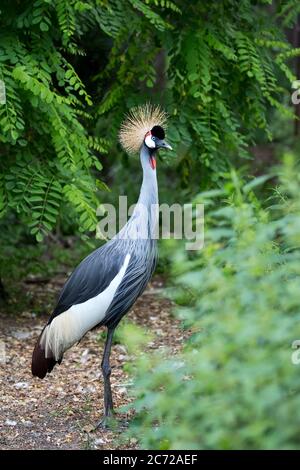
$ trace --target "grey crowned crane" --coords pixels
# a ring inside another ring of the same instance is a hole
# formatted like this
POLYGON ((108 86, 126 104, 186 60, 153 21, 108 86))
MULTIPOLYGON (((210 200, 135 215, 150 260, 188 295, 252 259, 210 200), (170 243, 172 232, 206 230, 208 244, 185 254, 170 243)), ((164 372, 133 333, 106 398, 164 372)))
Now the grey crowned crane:
POLYGON ((138 201, 130 219, 117 235, 85 258, 76 268, 63 287, 57 303, 34 348, 32 359, 32 374, 42 379, 51 372, 54 366, 62 361, 64 352, 80 341, 89 330, 102 325, 107 326, 107 334, 101 366, 104 380, 104 423, 113 413, 113 404, 110 380, 110 355, 114 331, 121 319, 129 310, 144 290, 154 271, 157 256, 156 239, 155 235, 158 221, 158 194, 156 170, 156 151, 161 148, 171 149, 170 145, 164 140, 165 134, 163 127, 167 115, 158 107, 146 105, 132 110, 122 125, 119 136, 123 148, 130 153, 140 151, 140 159, 143 171, 143 179, 138 201))

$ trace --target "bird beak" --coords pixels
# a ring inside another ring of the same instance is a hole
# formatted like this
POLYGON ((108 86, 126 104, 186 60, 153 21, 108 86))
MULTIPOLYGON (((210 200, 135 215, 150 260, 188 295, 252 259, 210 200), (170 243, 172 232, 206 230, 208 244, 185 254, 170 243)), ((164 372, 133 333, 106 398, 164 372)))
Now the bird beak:
POLYGON ((167 149, 172 150, 172 148, 170 144, 169 144, 164 140, 159 140, 156 144, 157 148, 163 148, 167 149))

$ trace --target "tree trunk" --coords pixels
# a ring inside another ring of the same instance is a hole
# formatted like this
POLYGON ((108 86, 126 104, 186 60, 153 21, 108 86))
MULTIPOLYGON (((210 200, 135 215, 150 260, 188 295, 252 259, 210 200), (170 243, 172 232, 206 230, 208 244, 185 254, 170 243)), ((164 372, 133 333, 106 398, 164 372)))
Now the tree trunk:
POLYGON ((7 300, 8 299, 8 295, 6 291, 2 282, 1 277, 0 280, 0 303, 5 303, 7 300))

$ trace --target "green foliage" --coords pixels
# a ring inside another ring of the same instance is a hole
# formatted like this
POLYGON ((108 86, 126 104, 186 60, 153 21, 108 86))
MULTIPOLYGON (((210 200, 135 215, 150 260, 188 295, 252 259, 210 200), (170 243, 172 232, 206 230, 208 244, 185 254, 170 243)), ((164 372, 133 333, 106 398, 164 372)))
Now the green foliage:
POLYGON ((7 229, 1 233, 0 272, 8 297, 2 306, 0 297, 1 313, 18 315, 26 311, 45 314, 51 310, 56 299, 56 292, 52 285, 56 283, 57 276, 62 279, 68 275, 80 261, 99 245, 93 240, 86 244, 76 237, 69 236, 60 243, 60 238, 54 235, 45 239, 44 243, 36 243, 35 238, 30 235, 23 225, 17 223, 14 214, 7 218, 7 229), (36 294, 40 286, 42 297, 36 294), (44 284, 42 280, 49 280, 50 284, 44 284))
MULTIPOLYGON (((96 77, 100 90, 106 87, 106 92, 98 108, 99 124, 104 133, 103 119, 109 124, 107 138, 114 144, 122 115, 130 106, 149 100, 164 104, 170 115, 168 135, 177 152, 178 173, 183 184, 189 187, 191 192, 198 190, 200 177, 203 185, 209 185, 210 181, 220 179, 220 172, 228 168, 228 161, 247 156, 247 145, 253 142, 258 129, 264 130, 269 139, 271 135, 268 123, 268 109, 277 107, 282 112, 289 112, 282 104, 283 95, 289 96, 290 83, 295 77, 286 62, 295 55, 299 55, 299 51, 291 47, 284 36, 282 25, 284 16, 282 12, 284 2, 277 2, 270 7, 264 2, 226 0, 221 2, 185 2, 178 0, 174 2, 145 1, 123 2, 122 16, 117 15, 107 27, 114 39, 106 68, 96 77), (131 6, 143 13, 138 15, 131 11, 131 6), (130 22, 123 21, 130 16, 130 22)), ((110 2, 119 13, 119 1, 110 2)))
POLYGON ((0 216, 16 211, 20 220, 25 223, 39 240, 71 213, 81 231, 94 230, 96 222, 95 209, 98 204, 97 189, 105 188, 95 180, 101 167, 98 156, 111 149, 110 164, 114 164, 116 156, 117 133, 124 114, 132 106, 148 100, 161 103, 170 112, 169 138, 177 150, 179 179, 195 193, 199 186, 199 175, 209 174, 202 184, 218 179, 231 157, 245 156, 247 144, 253 140, 257 128, 268 131, 267 112, 270 106, 284 110, 281 102, 285 90, 281 86, 283 74, 291 81, 293 76, 287 62, 300 52, 291 48, 284 36, 281 24, 289 11, 289 24, 295 20, 292 3, 278 2, 271 9, 263 2, 227 0, 222 2, 184 2, 180 0, 70 0, 27 0, 3 2, 0 14, 0 79, 6 84, 6 104, 0 104, 0 216))
POLYGON ((53 2, 46 0, 20 2, 5 2, 1 5, 0 22, 0 79, 4 82, 6 89, 6 103, 0 105, 0 174, 0 213, 2 217, 12 211, 16 211, 22 223, 26 223, 39 242, 55 226, 63 208, 71 209, 82 231, 94 230, 96 223, 95 213, 97 205, 95 171, 91 173, 92 168, 100 170, 101 165, 94 152, 107 152, 105 141, 88 135, 85 122, 89 116, 85 111, 86 107, 92 105, 92 101, 73 66, 67 57, 73 54, 80 54, 80 49, 75 45, 83 32, 77 27, 82 15, 90 11, 92 5, 88 2, 57 0, 53 2))
POLYGON ((292 343, 300 337, 299 283, 300 277, 300 187, 299 164, 295 165, 291 156, 287 154, 285 165, 280 171, 280 184, 276 189, 271 206, 267 209, 262 208, 253 192, 255 186, 263 184, 267 178, 256 179, 245 186, 234 171, 229 175, 223 191, 206 192, 197 199, 206 203, 206 240, 204 249, 195 255, 180 249, 173 260, 177 297, 181 304, 177 312, 180 317, 191 330, 191 336, 181 355, 142 354, 134 366, 135 383, 133 388, 137 413, 131 432, 140 439, 142 448, 177 449, 299 449, 300 438, 297 416, 300 383, 299 366, 292 364, 292 343))

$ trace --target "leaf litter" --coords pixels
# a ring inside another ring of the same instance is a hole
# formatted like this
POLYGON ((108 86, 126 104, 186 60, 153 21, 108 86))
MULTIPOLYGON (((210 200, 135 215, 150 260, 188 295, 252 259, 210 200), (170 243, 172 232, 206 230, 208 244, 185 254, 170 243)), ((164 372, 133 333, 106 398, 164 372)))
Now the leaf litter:
MULTIPOLYGON (((78 345, 66 352, 62 364, 43 380, 32 377, 30 367, 32 351, 36 340, 48 316, 36 315, 32 312, 26 312, 13 316, 1 310, 0 315, 0 340, 1 350, 0 373, 0 449, 138 449, 138 442, 134 439, 121 444, 119 439, 122 428, 112 431, 94 430, 94 426, 101 418, 103 410, 103 384, 100 365, 104 341, 99 342, 99 329, 89 332, 78 345)), ((163 281, 156 277, 128 314, 128 321, 143 327, 153 335, 152 341, 148 345, 150 349, 168 347, 174 354, 180 350, 184 335, 179 322, 171 314, 171 302, 158 294, 163 293, 163 281)), ((128 389, 131 385, 130 379, 124 370, 124 365, 129 359, 125 344, 113 344, 111 359, 112 371, 111 380, 115 406, 116 410, 130 401, 128 389)), ((45 289, 49 290, 51 301, 47 298, 47 306, 53 305, 64 280, 60 275, 43 285, 23 282, 26 290, 30 289, 30 294, 41 299, 41 304, 45 303, 45 289)), ((122 414, 122 419, 128 422, 131 416, 122 414)))

